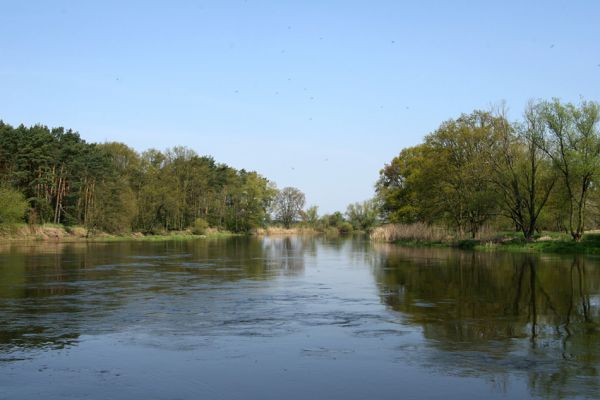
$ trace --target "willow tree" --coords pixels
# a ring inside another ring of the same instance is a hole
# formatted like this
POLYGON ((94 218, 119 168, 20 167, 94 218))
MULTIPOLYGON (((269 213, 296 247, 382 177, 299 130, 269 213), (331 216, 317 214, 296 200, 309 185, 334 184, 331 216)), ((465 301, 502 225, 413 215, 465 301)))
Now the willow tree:
POLYGON ((573 239, 577 241, 581 240, 585 226, 585 217, 589 194, 600 172, 600 134, 598 130, 598 124, 600 120, 600 105, 594 102, 584 101, 578 106, 569 103, 564 104, 555 98, 553 101, 539 103, 544 124, 544 128, 541 134, 538 143, 539 148, 551 159, 553 165, 562 177, 568 205, 568 228, 573 239))
POLYGON ((521 231, 527 240, 531 240, 538 227, 538 223, 542 211, 547 204, 556 182, 556 176, 545 153, 539 149, 538 143, 543 134, 544 124, 540 107, 530 102, 524 113, 524 122, 511 124, 506 117, 504 109, 500 111, 494 120, 495 135, 490 136, 491 140, 488 150, 489 159, 494 171, 492 178, 500 196, 500 211, 514 222, 516 229, 521 231))

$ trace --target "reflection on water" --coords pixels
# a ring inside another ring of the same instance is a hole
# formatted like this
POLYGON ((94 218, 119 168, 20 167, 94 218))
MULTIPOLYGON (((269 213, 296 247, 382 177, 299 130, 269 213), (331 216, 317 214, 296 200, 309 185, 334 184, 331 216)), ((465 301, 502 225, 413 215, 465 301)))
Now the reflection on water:
POLYGON ((412 398, 429 398, 443 392, 445 398, 568 397, 595 397, 600 390, 598 370, 600 366, 600 261, 590 258, 464 252, 445 249, 415 249, 372 244, 360 237, 331 239, 281 238, 148 242, 6 245, 0 248, 0 389, 0 399, 43 398, 194 398, 209 393, 212 398, 397 398, 400 392, 412 398))
MULTIPOLYGON (((228 287, 229 282, 244 280, 260 281, 273 278, 280 274, 301 274, 304 267, 302 253, 304 242, 294 238, 281 238, 262 242, 246 239, 215 241, 144 243, 136 242, 82 244, 82 243, 40 245, 24 247, 18 245, 8 246, 0 257, 0 351, 15 347, 51 347, 58 348, 71 343, 83 332, 87 334, 107 333, 137 325, 152 326, 170 331, 174 322, 179 330, 183 328, 190 332, 199 327, 194 322, 213 327, 205 321, 187 320, 182 310, 172 304, 173 296, 184 296, 205 302, 212 297, 203 293, 196 299, 194 293, 228 287)), ((218 310, 223 304, 208 304, 206 312, 212 318, 219 318, 224 310, 218 310)), ((244 282, 242 286, 255 286, 261 284, 244 282)))
POLYGON ((422 327, 424 337, 432 348, 420 357, 427 356, 426 363, 435 368, 452 368, 456 374, 488 374, 495 379, 518 370, 526 371, 531 389, 541 396, 555 395, 572 396, 578 393, 595 393, 598 389, 598 368, 600 364, 600 335, 598 323, 600 315, 600 263, 581 256, 565 258, 516 254, 497 254, 429 249, 414 249, 391 246, 377 246, 381 257, 374 270, 384 303, 407 316, 409 323, 422 327))

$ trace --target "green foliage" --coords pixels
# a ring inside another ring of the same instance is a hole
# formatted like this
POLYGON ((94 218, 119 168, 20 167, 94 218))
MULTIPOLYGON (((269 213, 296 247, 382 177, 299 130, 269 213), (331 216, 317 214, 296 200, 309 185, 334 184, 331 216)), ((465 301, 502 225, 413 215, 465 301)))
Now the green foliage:
POLYGON ((204 235, 209 227, 209 225, 207 221, 202 218, 196 218, 192 227, 192 233, 196 235, 204 235))
POLYGON ((539 146, 552 161, 554 167, 562 178, 563 190, 569 210, 567 226, 573 238, 578 241, 583 235, 585 223, 585 215, 590 193, 598 179, 600 171, 600 133, 598 127, 600 120, 600 107, 598 103, 584 101, 578 107, 570 103, 563 104, 555 98, 552 102, 543 102, 539 104, 539 112, 545 123, 545 128, 541 133, 539 140, 539 146))
POLYGON ((334 233, 338 234, 343 233, 351 233, 354 229, 353 225, 345 219, 343 214, 339 211, 331 214, 326 214, 321 217, 316 225, 317 229, 318 229, 324 232, 328 235, 330 235, 334 233))
POLYGON ((273 203, 273 212, 276 220, 281 223, 287 228, 288 228, 302 217, 302 209, 304 208, 305 200, 305 195, 299 189, 292 187, 286 187, 277 193, 273 203))
POLYGON ((344 234, 351 233, 353 230, 354 229, 352 224, 351 223, 347 221, 344 221, 338 225, 338 228, 339 232, 344 234))
POLYGON ((308 226, 312 228, 316 228, 318 225, 319 220, 318 211, 318 207, 316 206, 310 206, 303 214, 303 222, 308 226))
POLYGON ((133 221, 137 213, 137 204, 134 192, 129 186, 120 179, 102 182, 97 188, 94 198, 94 205, 88 217, 87 224, 89 228, 96 229, 105 232, 119 234, 127 233, 131 231, 133 221))
POLYGON ((15 223, 22 222, 28 208, 28 204, 23 194, 16 190, 8 187, 0 187, 0 223, 6 224, 7 223, 15 223))
POLYGON ((163 233, 192 226, 199 217, 212 226, 235 232, 246 232, 266 224, 270 207, 277 192, 272 183, 255 172, 234 169, 224 164, 218 164, 211 157, 200 156, 186 147, 174 147, 163 152, 151 149, 141 154, 121 143, 90 144, 81 139, 76 132, 59 128, 50 129, 41 125, 14 128, 0 121, 0 184, 14 187, 25 195, 31 208, 29 222, 79 225, 112 233, 125 233, 131 231, 141 231, 147 233, 163 233))
POLYGON ((587 214, 590 209, 599 209, 600 202, 600 133, 598 128, 600 121, 600 104, 584 101, 578 106, 554 101, 531 103, 525 111, 523 121, 509 122, 503 112, 476 111, 445 122, 434 132, 426 137, 424 143, 404 150, 380 171, 376 191, 383 217, 386 222, 409 224, 419 222, 450 227, 462 236, 467 233, 474 239, 483 226, 493 224, 503 229, 512 226, 528 240, 533 239, 539 229, 568 230, 574 240, 580 240, 586 226, 598 226, 600 217, 587 214))
POLYGON ((370 200, 360 203, 350 204, 347 208, 346 215, 348 219, 348 223, 352 226, 354 230, 369 231, 375 227, 378 223, 379 211, 379 206, 375 200, 370 200))

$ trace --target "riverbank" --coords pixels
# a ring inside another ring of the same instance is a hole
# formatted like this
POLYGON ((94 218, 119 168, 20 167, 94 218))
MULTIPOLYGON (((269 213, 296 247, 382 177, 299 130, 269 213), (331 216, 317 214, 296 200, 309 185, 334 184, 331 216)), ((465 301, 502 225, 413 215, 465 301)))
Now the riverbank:
POLYGON ((190 240, 204 238, 211 239, 222 238, 241 235, 226 231, 221 231, 214 229, 207 229, 204 235, 194 234, 190 231, 174 231, 161 234, 156 234, 146 235, 139 232, 135 232, 119 234, 109 234, 104 232, 90 231, 83 227, 66 227, 61 225, 49 224, 33 226, 29 226, 25 224, 13 224, 11 225, 0 225, 0 241, 11 242, 31 241, 54 242, 99 242, 122 241, 155 241, 178 240, 190 240))
POLYGON ((91 231, 79 226, 66 226, 55 224, 48 224, 32 226, 25 224, 0 224, 0 241, 8 242, 31 241, 58 242, 99 242, 122 241, 154 241, 177 240, 188 240, 204 238, 213 239, 247 235, 264 236, 314 236, 318 235, 335 236, 342 234, 336 229, 330 228, 323 231, 307 227, 297 227, 285 228, 276 226, 256 229, 247 234, 219 230, 209 227, 204 234, 194 234, 191 230, 173 231, 162 234, 144 234, 140 232, 134 232, 119 234, 110 234, 105 232, 91 231))
POLYGON ((273 226, 274 227, 261 228, 255 229, 252 233, 258 236, 307 236, 318 235, 322 233, 315 229, 307 227, 292 227, 288 228, 273 226))
POLYGON ((525 240, 522 234, 515 232, 489 232, 481 233, 477 239, 465 239, 457 238, 455 234, 443 228, 430 226, 423 224, 418 223, 409 225, 395 224, 384 225, 375 229, 370 236, 373 241, 392 243, 407 247, 446 247, 482 251, 497 251, 531 253, 585 254, 600 254, 600 231, 590 231, 585 234, 580 242, 575 242, 566 233, 552 232, 546 232, 531 241, 525 240))
POLYGON ((529 242, 522 239, 506 238, 503 240, 466 240, 444 241, 406 240, 397 240, 390 242, 400 246, 409 247, 441 247, 490 252, 497 251, 508 252, 531 253, 579 254, 600 254, 600 234, 586 234, 580 242, 576 242, 568 239, 548 239, 547 237, 529 242))

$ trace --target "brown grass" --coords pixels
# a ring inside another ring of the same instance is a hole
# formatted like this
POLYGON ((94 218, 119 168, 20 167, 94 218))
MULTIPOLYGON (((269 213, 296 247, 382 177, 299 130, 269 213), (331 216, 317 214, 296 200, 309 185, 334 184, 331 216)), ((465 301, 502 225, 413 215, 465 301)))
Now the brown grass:
POLYGON ((258 228, 254 230, 253 234, 260 236, 285 236, 308 235, 315 235, 319 232, 312 228, 302 227, 287 228, 279 227, 269 227, 267 228, 258 228))
POLYGON ((412 224, 388 224, 375 228, 371 233, 370 238, 375 241, 388 242, 403 241, 441 242, 453 239, 452 236, 446 229, 429 225, 422 223, 414 223, 412 224))

